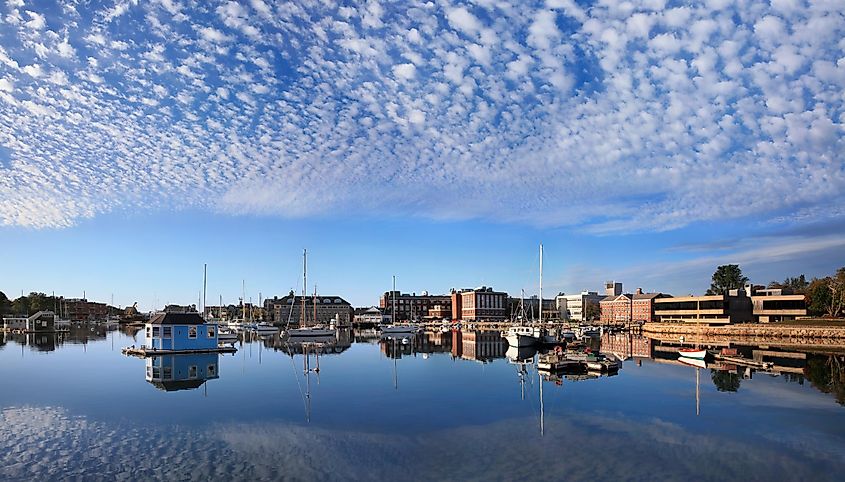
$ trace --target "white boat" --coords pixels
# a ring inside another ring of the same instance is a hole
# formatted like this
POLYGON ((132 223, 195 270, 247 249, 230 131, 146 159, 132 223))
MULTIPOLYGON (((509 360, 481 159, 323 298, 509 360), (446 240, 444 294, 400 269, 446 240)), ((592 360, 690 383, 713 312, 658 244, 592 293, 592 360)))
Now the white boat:
POLYGON ((689 358, 682 356, 678 358, 678 361, 684 364, 698 368, 706 368, 706 362, 702 359, 689 358))
POLYGON ((703 360, 706 356, 707 352, 703 349, 691 348, 682 348, 677 351, 680 357, 703 360))
POLYGON ((335 334, 335 330, 330 329, 319 326, 313 326, 309 327, 296 328, 290 329, 285 332, 289 337, 311 337, 332 336, 335 334))
POLYGON ((388 325, 380 327, 382 334, 414 334, 418 332, 419 328, 415 326, 411 325, 388 325))
POLYGON ((218 344, 227 344, 234 343, 238 341, 238 334, 232 331, 224 329, 218 329, 218 344))
POLYGON ((276 332, 280 330, 280 328, 268 322, 258 322, 252 330, 259 332, 264 333, 276 332))
POLYGON ((509 346, 519 348, 533 346, 541 342, 543 338, 543 331, 540 327, 528 326, 513 326, 503 333, 503 337, 507 340, 509 346))

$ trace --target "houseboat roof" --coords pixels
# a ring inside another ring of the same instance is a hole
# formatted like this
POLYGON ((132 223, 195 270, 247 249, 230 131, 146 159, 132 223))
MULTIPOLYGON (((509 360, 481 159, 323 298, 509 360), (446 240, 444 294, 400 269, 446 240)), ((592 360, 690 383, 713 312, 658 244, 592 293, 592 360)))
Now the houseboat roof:
POLYGON ((174 313, 158 313, 153 316, 148 323, 156 325, 198 325, 205 324, 205 321, 199 313, 174 313))

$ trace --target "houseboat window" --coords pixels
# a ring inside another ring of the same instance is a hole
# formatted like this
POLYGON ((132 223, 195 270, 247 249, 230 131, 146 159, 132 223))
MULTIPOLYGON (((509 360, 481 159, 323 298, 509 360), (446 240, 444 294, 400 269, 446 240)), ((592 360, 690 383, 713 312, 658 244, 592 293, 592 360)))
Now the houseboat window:
POLYGON ((153 369, 152 366, 147 366, 146 369, 146 377, 150 379, 152 378, 153 369))
POLYGON ((211 326, 208 326, 207 328, 207 332, 208 338, 214 338, 215 336, 215 327, 211 326))
POLYGON ((197 378, 197 367, 196 365, 193 365, 189 366, 189 378, 197 378))
POLYGON ((195 326, 190 326, 188 332, 188 338, 192 338, 193 339, 197 338, 197 327, 195 326))
POLYGON ((146 327, 146 336, 147 338, 151 337, 151 327, 147 326, 149 327, 146 327))
POLYGON ((207 366, 207 376, 210 377, 216 376, 216 365, 212 364, 207 366))
POLYGON ((159 338, 160 336, 160 327, 156 326, 154 326, 153 329, 153 337, 155 338, 159 338))
POLYGON ((173 378, 172 373, 172 367, 168 366, 164 366, 166 367, 163 367, 163 378, 167 380, 168 380, 173 378))
POLYGON ((160 379, 160 368, 154 366, 153 369, 153 373, 152 378, 156 379, 160 379))
POLYGON ((172 327, 168 326, 164 326, 166 327, 163 327, 163 338, 168 339, 172 337, 172 327))

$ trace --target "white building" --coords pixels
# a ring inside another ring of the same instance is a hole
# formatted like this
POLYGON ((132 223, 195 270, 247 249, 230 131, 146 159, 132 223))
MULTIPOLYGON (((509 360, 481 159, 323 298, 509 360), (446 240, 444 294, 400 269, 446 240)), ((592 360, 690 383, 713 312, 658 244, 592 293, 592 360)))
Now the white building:
POLYGON ((587 307, 591 304, 595 306, 595 312, 597 317, 599 312, 599 302, 603 297, 596 292, 582 291, 581 293, 567 295, 563 293, 559 294, 555 299, 556 307, 560 313, 561 319, 581 322, 586 320, 587 307))

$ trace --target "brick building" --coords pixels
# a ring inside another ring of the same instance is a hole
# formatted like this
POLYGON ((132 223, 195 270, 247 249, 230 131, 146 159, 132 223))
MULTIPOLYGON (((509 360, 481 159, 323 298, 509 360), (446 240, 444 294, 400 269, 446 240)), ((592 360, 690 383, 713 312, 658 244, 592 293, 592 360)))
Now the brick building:
POLYGON ((508 294, 503 292, 496 292, 490 287, 483 286, 473 289, 453 290, 451 295, 452 313, 452 318, 461 320, 472 321, 504 321, 507 317, 507 302, 508 294))
POLYGON ((634 294, 620 294, 616 296, 609 296, 603 299, 600 303, 601 317, 600 319, 602 323, 627 323, 633 321, 651 322, 654 318, 654 299, 666 298, 671 296, 661 293, 643 293, 639 287, 634 294))
POLYGON ((429 295, 426 291, 419 295, 415 293, 402 293, 398 291, 387 291, 380 297, 379 308, 387 315, 392 315, 394 299, 396 306, 396 320, 401 321, 428 319, 446 317, 441 315, 446 312, 451 313, 452 298, 448 295, 429 295), (438 307, 433 315, 431 311, 433 307, 438 307))

